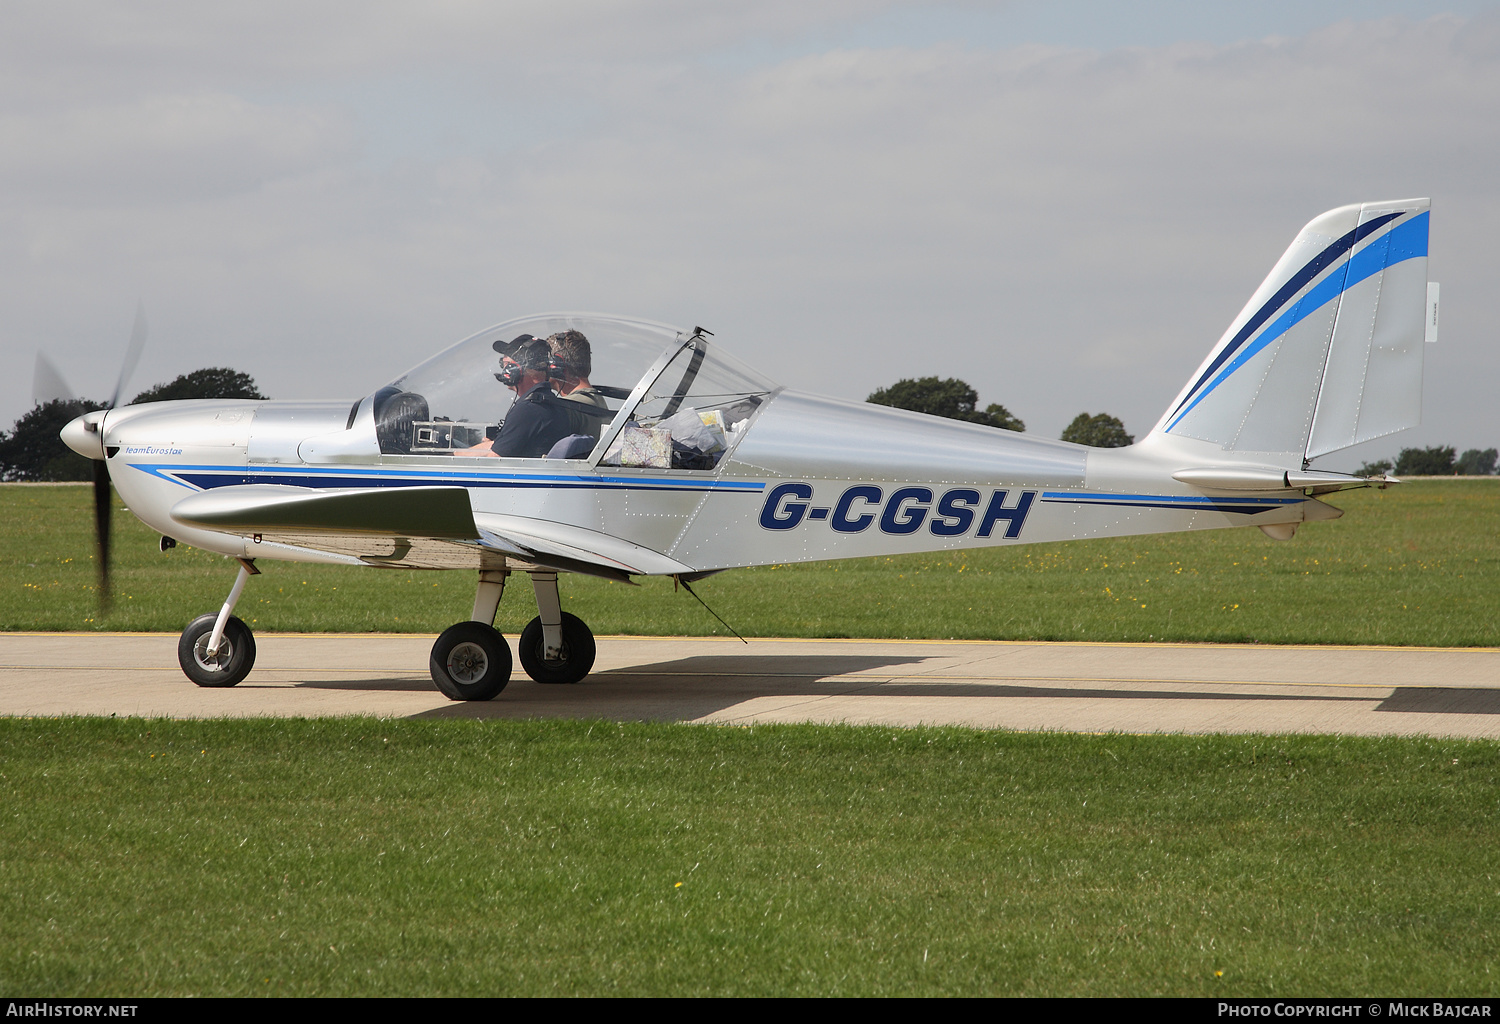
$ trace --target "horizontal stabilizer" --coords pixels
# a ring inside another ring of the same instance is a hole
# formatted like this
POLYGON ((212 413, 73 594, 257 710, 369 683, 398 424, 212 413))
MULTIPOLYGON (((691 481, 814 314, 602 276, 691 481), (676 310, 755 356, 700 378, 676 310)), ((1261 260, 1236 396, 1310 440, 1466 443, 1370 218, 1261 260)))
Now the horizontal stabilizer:
POLYGON ((1185 469, 1172 474, 1175 480, 1206 490, 1232 490, 1255 491, 1293 490, 1323 493, 1350 488, 1367 486, 1371 483, 1370 479, 1337 473, 1310 471, 1291 471, 1267 467, 1242 466, 1185 469))

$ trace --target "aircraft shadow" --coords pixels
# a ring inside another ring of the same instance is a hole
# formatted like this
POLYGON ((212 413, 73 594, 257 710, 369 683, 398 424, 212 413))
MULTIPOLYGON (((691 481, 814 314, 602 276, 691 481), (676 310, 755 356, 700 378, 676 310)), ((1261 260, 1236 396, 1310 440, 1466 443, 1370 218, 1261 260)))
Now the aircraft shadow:
POLYGON ((1400 687, 1377 707, 1375 711, 1398 712, 1463 714, 1500 714, 1500 689, 1482 688, 1400 687))
POLYGON ((842 675, 920 664, 928 659, 924 656, 892 656, 832 654, 828 655, 702 655, 593 673, 589 680, 642 678, 663 680, 684 678, 701 679, 736 679, 744 677, 806 682, 842 675))
POLYGON ((409 677, 411 678, 307 680, 294 683, 295 688, 304 689, 320 689, 350 691, 386 692, 426 692, 435 690, 432 681, 427 677, 409 677))
POLYGON ((856 693, 870 688, 869 682, 827 677, 915 665, 927 660, 920 656, 835 655, 799 656, 700 656, 592 673, 581 685, 535 685, 518 667, 508 688, 494 701, 438 708, 413 717, 598 717, 648 721, 680 721, 702 717, 760 696, 856 693))
POLYGON ((907 679, 889 681, 846 678, 851 673, 870 673, 921 663, 924 658, 837 655, 799 656, 700 656, 598 672, 577 686, 540 686, 520 674, 496 701, 440 707, 413 717, 595 717, 650 721, 680 721, 704 717, 758 697, 869 695, 892 697, 1036 698, 1104 700, 1307 702, 1377 705, 1371 710, 1500 715, 1500 689, 1400 687, 1390 698, 1247 692, 1224 692, 1130 687, 1029 685, 1024 683, 963 682, 941 677, 929 683, 907 679))

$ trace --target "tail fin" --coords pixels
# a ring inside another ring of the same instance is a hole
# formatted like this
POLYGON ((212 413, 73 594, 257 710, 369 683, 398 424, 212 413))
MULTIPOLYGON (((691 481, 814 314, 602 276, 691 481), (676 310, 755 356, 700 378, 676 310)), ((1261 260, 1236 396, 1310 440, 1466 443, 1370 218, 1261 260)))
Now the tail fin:
POLYGON ((1152 432, 1213 442, 1226 451, 1266 453, 1310 459, 1415 425, 1420 421, 1423 345, 1426 314, 1429 199, 1351 205, 1327 212, 1306 225, 1152 432))

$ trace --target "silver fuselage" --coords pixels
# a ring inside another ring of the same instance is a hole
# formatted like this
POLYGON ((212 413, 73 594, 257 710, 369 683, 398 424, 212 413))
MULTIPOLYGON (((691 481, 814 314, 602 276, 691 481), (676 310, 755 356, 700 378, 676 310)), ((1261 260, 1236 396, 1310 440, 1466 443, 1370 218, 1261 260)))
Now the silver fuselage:
POLYGON ((383 539, 324 532, 316 536, 241 535, 184 525, 171 512, 185 497, 223 487, 263 484, 323 491, 443 486, 466 488, 476 522, 525 522, 538 531, 565 529, 574 547, 611 550, 623 543, 643 552, 630 564, 645 575, 1246 525, 1275 525, 1335 517, 1338 511, 1300 492, 1205 489, 1181 483, 1171 473, 1194 462, 1193 442, 1155 436, 1127 449, 1097 449, 862 403, 781 390, 765 402, 735 450, 713 470, 669 470, 605 466, 589 460, 469 458, 435 454, 380 454, 370 413, 348 402, 195 401, 126 407, 104 416, 101 434, 112 481, 130 510, 153 529, 182 542, 231 556, 425 568, 476 568, 496 565, 496 554, 469 544, 426 544, 402 550, 383 539))

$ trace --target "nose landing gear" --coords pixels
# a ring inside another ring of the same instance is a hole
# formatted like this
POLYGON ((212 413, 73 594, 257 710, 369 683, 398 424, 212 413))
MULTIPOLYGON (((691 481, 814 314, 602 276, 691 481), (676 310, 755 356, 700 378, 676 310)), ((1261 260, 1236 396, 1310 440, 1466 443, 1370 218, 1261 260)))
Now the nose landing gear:
POLYGON ((256 652, 253 633, 245 623, 231 614, 250 576, 260 574, 251 559, 240 559, 240 569, 230 593, 218 614, 206 614, 197 618, 183 631, 178 644, 179 665, 190 680, 202 687, 232 687, 245 678, 253 668, 256 652))

